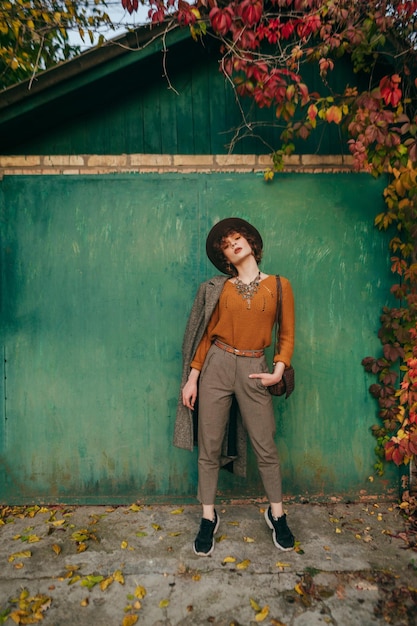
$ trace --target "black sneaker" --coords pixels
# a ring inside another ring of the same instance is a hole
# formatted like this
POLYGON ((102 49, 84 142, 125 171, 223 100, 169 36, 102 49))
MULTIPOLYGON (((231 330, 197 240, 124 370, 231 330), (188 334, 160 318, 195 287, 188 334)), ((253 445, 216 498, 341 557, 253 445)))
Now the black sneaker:
POLYGON ((220 520, 215 510, 214 513, 214 522, 204 518, 201 519, 200 528, 197 536, 193 544, 193 549, 195 554, 201 556, 208 556, 214 551, 214 535, 218 528, 220 520))
POLYGON ((284 551, 289 551, 293 549, 295 544, 294 536, 293 535, 288 527, 285 514, 278 518, 272 517, 271 507, 269 506, 264 515, 267 524, 272 531, 272 535, 273 541, 276 547, 284 551))

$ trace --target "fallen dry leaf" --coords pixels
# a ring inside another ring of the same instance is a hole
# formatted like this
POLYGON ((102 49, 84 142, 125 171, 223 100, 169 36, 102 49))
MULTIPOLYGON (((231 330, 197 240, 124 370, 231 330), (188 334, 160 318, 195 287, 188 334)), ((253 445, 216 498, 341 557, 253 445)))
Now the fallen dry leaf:
POLYGON ((104 591, 114 582, 114 580, 113 576, 111 576, 105 579, 100 582, 100 588, 103 592, 104 591))
POLYGON ((129 615, 125 615, 122 622, 122 626, 133 626, 138 620, 138 616, 134 614, 127 614, 129 615))
POLYGON ((241 570, 245 569, 250 565, 251 561, 248 559, 245 560, 237 564, 236 567, 237 569, 241 570))
POLYGON ((94 586, 100 583, 105 579, 102 575, 88 575, 82 579, 81 584, 82 586, 86 587, 91 590, 94 586))
POLYGON ((134 593, 134 596, 139 599, 143 599, 146 595, 147 593, 146 589, 142 586, 137 586, 134 593))
POLYGON ((244 542, 251 543, 255 542, 255 538, 254 540, 253 538, 246 536, 243 537, 244 542))
POLYGON ((260 612, 255 615, 255 621, 257 622, 261 622, 265 620, 269 613, 269 607, 267 604, 260 612))
POLYGON ((52 544, 52 550, 56 553, 54 554, 59 555, 61 553, 62 549, 58 544, 54 544, 53 546, 52 544))
POLYGON ((171 512, 172 515, 178 515, 183 513, 184 509, 182 508, 178 508, 172 511, 171 512))
POLYGON ((84 542, 82 542, 77 545, 77 553, 81 553, 87 550, 88 549, 88 545, 84 542))
POLYGON ((116 570, 113 575, 114 580, 120 584, 123 585, 125 584, 125 580, 122 572, 120 571, 122 570, 116 570))
POLYGON ((252 608, 255 612, 259 612, 261 611, 261 607, 259 605, 254 599, 250 598, 250 604, 252 608))
POLYGON ((297 583, 294 588, 297 593, 302 596, 306 595, 305 594, 305 590, 301 583, 297 583))
POLYGON ((169 599, 164 599, 159 602, 159 608, 166 608, 168 607, 170 603, 169 599))
POLYGON ((231 556, 227 556, 223 559, 223 563, 232 563, 236 562, 236 558, 231 556))
POLYGON ((12 563, 12 562, 18 558, 29 558, 32 556, 32 552, 28 550, 24 551, 18 552, 11 554, 8 558, 8 562, 12 563))

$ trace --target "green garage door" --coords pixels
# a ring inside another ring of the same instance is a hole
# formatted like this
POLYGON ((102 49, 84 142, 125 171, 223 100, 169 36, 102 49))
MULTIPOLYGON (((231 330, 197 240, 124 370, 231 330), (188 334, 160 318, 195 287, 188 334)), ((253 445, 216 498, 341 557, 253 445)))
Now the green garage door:
MULTIPOLYGON (((282 458, 285 493, 292 496, 355 497, 359 495, 386 493, 396 489, 396 472, 370 482, 374 460, 374 441, 369 429, 376 419, 376 407, 367 390, 371 380, 361 367, 361 358, 378 353, 377 329, 379 314, 389 292, 390 277, 387 239, 373 228, 373 217, 383 209, 382 191, 385 183, 363 175, 283 175, 270 185, 254 174, 133 175, 5 177, 1 183, 2 220, 1 243, 1 319, 4 368, 0 434, 0 503, 58 502, 77 503, 118 503, 139 499, 167 501, 193 499, 196 488, 196 454, 174 448, 171 444, 181 365, 181 341, 187 317, 198 283, 216 272, 205 257, 205 236, 214 221, 235 214, 256 224, 265 241, 264 272, 285 274, 292 281, 296 298, 297 332, 294 362, 297 374, 297 390, 289 400, 276 399, 277 439, 282 458)), ((220 489, 225 498, 263 495, 252 453, 247 481, 222 472, 220 489)))

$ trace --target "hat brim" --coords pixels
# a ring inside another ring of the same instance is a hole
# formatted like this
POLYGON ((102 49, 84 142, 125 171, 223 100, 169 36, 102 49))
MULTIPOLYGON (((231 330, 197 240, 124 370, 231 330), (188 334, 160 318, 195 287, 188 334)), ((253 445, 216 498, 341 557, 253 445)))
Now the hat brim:
POLYGON ((226 264, 219 261, 214 245, 222 239, 225 234, 232 231, 239 232, 243 229, 250 234, 254 238, 259 249, 262 250, 263 246, 262 238, 258 230, 248 222, 240 218, 232 217, 230 218, 225 218, 214 225, 207 236, 206 245, 206 252, 209 259, 217 269, 226 274, 230 274, 231 273, 226 266, 226 264))

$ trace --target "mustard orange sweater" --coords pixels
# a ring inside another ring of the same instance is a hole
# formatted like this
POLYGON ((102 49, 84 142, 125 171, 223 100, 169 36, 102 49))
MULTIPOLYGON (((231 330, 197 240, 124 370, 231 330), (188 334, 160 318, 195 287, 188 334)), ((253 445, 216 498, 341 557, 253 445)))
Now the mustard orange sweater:
MULTIPOLYGON (((190 367, 201 370, 208 351, 213 341, 217 339, 235 348, 243 350, 257 350, 265 348, 270 345, 272 330, 275 319, 278 294, 275 275, 270 275, 260 282, 258 292, 252 297, 250 309, 247 308, 247 303, 237 291, 235 285, 228 280, 225 284, 218 302, 195 354, 190 367)), ((291 285, 287 278, 281 277, 282 293, 282 317, 279 338, 280 351, 275 347, 274 362, 281 361, 290 366, 294 345, 295 318, 294 313, 294 299, 291 285)))

